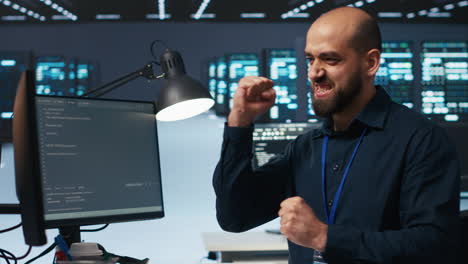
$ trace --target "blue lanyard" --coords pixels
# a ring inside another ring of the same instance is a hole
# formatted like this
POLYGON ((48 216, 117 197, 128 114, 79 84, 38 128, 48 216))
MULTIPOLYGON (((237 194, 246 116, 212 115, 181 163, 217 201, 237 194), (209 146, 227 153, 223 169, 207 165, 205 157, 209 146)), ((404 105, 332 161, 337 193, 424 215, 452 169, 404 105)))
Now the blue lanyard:
POLYGON ((334 223, 337 206, 342 192, 344 184, 349 172, 349 170, 358 150, 364 136, 366 134, 367 128, 365 128, 362 133, 357 143, 350 159, 346 167, 339 186, 335 194, 330 212, 328 212, 327 200, 326 195, 326 157, 328 141, 329 137, 325 136, 323 141, 322 148, 322 161, 321 159, 322 167, 322 193, 324 205, 326 220, 329 225, 334 223))

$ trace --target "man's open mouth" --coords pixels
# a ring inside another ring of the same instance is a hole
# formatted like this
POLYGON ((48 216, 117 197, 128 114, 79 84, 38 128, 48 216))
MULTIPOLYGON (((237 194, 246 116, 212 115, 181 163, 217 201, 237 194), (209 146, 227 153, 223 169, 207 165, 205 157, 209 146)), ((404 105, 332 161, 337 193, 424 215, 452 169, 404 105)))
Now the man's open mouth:
POLYGON ((332 88, 330 84, 326 83, 319 83, 314 85, 314 96, 317 98, 325 97, 329 95, 332 91, 332 88))

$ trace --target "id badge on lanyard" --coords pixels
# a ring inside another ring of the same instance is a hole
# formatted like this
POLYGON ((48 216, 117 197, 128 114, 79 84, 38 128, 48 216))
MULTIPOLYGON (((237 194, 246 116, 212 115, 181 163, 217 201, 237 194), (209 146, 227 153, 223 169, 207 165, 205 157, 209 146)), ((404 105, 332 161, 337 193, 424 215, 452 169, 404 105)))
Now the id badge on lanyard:
MULTIPOLYGON (((326 195, 326 157, 328 140, 328 136, 325 136, 322 147, 322 193, 324 205, 326 220, 327 224, 332 224, 334 223, 337 206, 344 186, 345 181, 348 175, 349 170, 358 150, 364 136, 366 134, 367 128, 365 128, 362 133, 357 143, 350 159, 346 167, 340 184, 337 191, 336 191, 332 206, 330 212, 328 211, 326 195)), ((327 264, 323 257, 321 252, 314 250, 313 264, 327 264)))
POLYGON ((314 250, 313 264, 326 264, 328 263, 324 260, 322 255, 320 251, 314 250))

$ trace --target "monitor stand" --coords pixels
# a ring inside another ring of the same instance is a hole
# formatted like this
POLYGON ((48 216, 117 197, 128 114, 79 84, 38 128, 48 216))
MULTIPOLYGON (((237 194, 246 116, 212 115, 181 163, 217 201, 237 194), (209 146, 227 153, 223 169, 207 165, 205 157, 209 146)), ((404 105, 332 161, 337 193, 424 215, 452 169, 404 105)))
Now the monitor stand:
MULTIPOLYGON (((20 204, 0 204, 0 215, 3 214, 21 214, 21 211, 20 204)), ((2 150, 3 146, 1 142, 0 143, 0 167, 2 164, 2 150)))
MULTIPOLYGON (((65 226, 63 227, 59 227, 59 232, 67 244, 68 248, 70 249, 72 243, 81 243, 80 226, 65 226)), ((118 263, 132 263, 147 264, 149 261, 148 257, 142 260, 126 256, 119 256, 112 253, 105 253, 110 255, 117 260, 122 260, 118 263)))
POLYGON ((59 230, 60 236, 61 234, 70 249, 71 244, 73 243, 77 243, 81 242, 80 227, 81 226, 67 226, 65 227, 60 227, 59 230))

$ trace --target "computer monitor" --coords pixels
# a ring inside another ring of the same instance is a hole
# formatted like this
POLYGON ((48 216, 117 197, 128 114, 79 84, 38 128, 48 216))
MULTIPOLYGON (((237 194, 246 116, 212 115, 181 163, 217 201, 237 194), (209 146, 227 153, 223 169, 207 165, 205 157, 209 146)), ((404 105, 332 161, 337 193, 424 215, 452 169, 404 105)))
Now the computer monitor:
POLYGON ((395 102, 405 105, 411 109, 415 106, 413 91, 414 90, 413 85, 414 78, 413 69, 413 52, 412 43, 407 41, 387 41, 382 43, 382 50, 379 69, 375 77, 375 84, 380 85, 384 88, 395 102))
MULTIPOLYGON (((12 142, 12 124, 13 104, 19 80, 22 72, 23 72, 29 67, 32 60, 32 53, 25 51, 0 51, 0 143, 12 142)), ((0 151, 1 153, 1 146, 0 151)))
MULTIPOLYGON (((27 183, 43 197, 35 202, 42 210, 45 228, 57 228, 76 233, 82 225, 102 224, 160 218, 164 216, 156 120, 154 102, 149 102, 36 95, 30 88, 25 94, 29 104, 27 109, 16 109, 28 113, 23 121, 31 124, 28 133, 15 139, 15 155, 17 146, 25 142, 33 143, 23 146, 30 154, 21 160, 15 156, 18 168, 25 161, 33 163, 31 170, 16 176, 25 179, 19 189, 25 188, 27 183), (32 184, 26 181, 32 178, 40 180, 32 184)), ((19 203, 29 202, 22 198, 19 203)))
POLYGON ((277 123, 286 122, 293 122, 297 120, 298 104, 298 96, 296 84, 296 80, 298 75, 297 68, 297 62, 295 49, 263 49, 263 62, 264 76, 274 81, 274 88, 276 92, 276 100, 274 105, 270 109, 266 118, 268 121, 277 123))
POLYGON ((249 76, 259 76, 260 72, 259 59, 257 53, 232 53, 226 55, 227 75, 227 81, 228 93, 227 93, 224 101, 225 107, 229 112, 232 108, 233 102, 233 97, 238 85, 239 80, 244 77, 249 76))
POLYGON ((433 120, 443 122, 468 122, 468 42, 464 41, 457 42, 451 41, 449 42, 423 42, 421 58, 422 68, 422 78, 421 82, 422 86, 421 92, 422 100, 422 112, 428 117, 433 120))
POLYGON ((310 123, 303 122, 305 123, 265 123, 255 124, 253 135, 253 153, 254 153, 252 162, 253 168, 257 168, 265 164, 276 155, 282 153, 289 142, 293 140, 298 136, 312 129, 316 129, 321 128, 322 122, 310 123))

